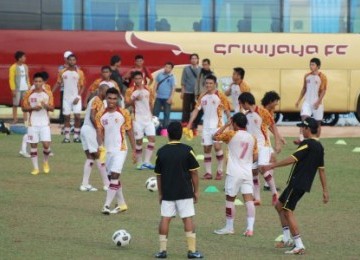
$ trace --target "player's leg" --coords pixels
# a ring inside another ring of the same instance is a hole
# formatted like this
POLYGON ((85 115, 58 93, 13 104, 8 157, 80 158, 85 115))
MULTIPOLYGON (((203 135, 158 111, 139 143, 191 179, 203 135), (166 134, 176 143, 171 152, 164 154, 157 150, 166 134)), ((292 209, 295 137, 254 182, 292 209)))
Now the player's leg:
POLYGON ((170 201, 162 200, 161 203, 161 219, 159 225, 159 238, 160 248, 159 253, 155 254, 155 258, 166 258, 167 246, 167 239, 169 231, 169 225, 173 217, 176 216, 176 208, 175 201, 170 201))
MULTIPOLYGON (((273 150, 273 148, 271 148, 272 153, 271 151, 270 161, 271 165, 273 163, 276 163, 276 156, 273 150)), ((266 191, 270 191, 270 188, 267 182, 265 182, 264 185, 263 190, 266 191)), ((272 174, 271 172, 272 176, 274 176, 274 170, 271 170, 272 174)), ((278 191, 279 191, 278 187, 277 190, 278 191)))
MULTIPOLYGON (((300 114, 302 122, 303 121, 308 117, 311 117, 312 113, 311 105, 309 103, 305 102, 304 102, 302 106, 300 114)), ((300 127, 300 131, 299 138, 296 140, 294 140, 294 144, 299 145, 304 139, 303 132, 302 134, 302 130, 300 127)))
POLYGON ((313 116, 316 121, 317 121, 318 125, 318 130, 316 136, 318 138, 320 137, 321 133, 321 123, 323 119, 324 113, 324 107, 325 106, 321 105, 317 108, 319 109, 313 110, 313 116))
MULTIPOLYGON (((80 133, 81 121, 80 112, 78 113, 74 113, 75 120, 74 125, 74 131, 73 142, 78 143, 82 142, 81 141, 81 139, 79 137, 80 133)), ((77 105, 81 102, 79 100, 79 103, 77 105)))
POLYGON ((28 130, 28 138, 30 145, 31 148, 30 149, 31 160, 33 165, 33 171, 30 173, 34 175, 35 175, 39 174, 38 155, 37 147, 40 139, 39 136, 39 132, 37 127, 29 127, 28 130))
POLYGON ((13 122, 11 123, 16 124, 18 121, 17 112, 20 101, 20 92, 19 90, 15 90, 13 96, 13 105, 12 110, 13 122))
POLYGON ((141 122, 134 120, 133 122, 134 136, 136 143, 136 165, 137 165, 136 168, 138 170, 142 170, 142 160, 143 146, 142 148, 143 143, 144 131, 141 122))
POLYGON ((64 125, 64 133, 65 137, 63 141, 63 143, 70 143, 70 118, 71 108, 71 104, 68 100, 64 99, 63 102, 63 107, 64 125))
POLYGON ((42 126, 44 127, 39 127, 39 134, 40 140, 43 144, 43 157, 44 155, 43 162, 43 169, 44 173, 48 174, 50 171, 50 167, 48 161, 51 152, 50 148, 51 142, 51 131, 49 126, 42 126))
POLYGON ((254 227, 255 219, 255 207, 253 197, 253 184, 251 179, 249 180, 241 180, 241 191, 246 208, 247 216, 247 226, 246 230, 243 234, 245 235, 243 236, 249 237, 253 236, 254 227))
POLYGON ((261 205, 260 188, 259 171, 258 167, 258 163, 256 162, 254 162, 252 167, 253 183, 253 190, 254 202, 255 206, 257 206, 261 205))
POLYGON ((155 137, 156 133, 154 123, 151 121, 144 126, 144 131, 148 139, 148 143, 146 148, 144 158, 144 162, 143 166, 148 169, 152 170, 156 167, 155 166, 151 164, 151 159, 153 152, 155 148, 155 137))
MULTIPOLYGON (((105 203, 103 208, 102 213, 106 215, 109 215, 111 211, 110 208, 110 206, 116 195, 120 187, 120 183, 118 179, 120 175, 119 173, 111 172, 110 179, 110 183, 109 188, 107 191, 107 193, 105 203)), ((112 161, 114 161, 113 159, 112 161)))
MULTIPOLYGON (((205 174, 203 175, 203 179, 208 180, 212 179, 212 166, 211 164, 212 158, 211 154, 212 150, 212 145, 210 144, 211 145, 206 145, 203 146, 204 154, 204 158, 205 174)), ((204 135, 203 137, 204 143, 205 144, 204 135)))
POLYGON ((163 127, 166 128, 167 128, 170 122, 171 105, 172 104, 169 104, 165 99, 163 106, 164 120, 163 127))
POLYGON ((106 169, 105 163, 100 161, 99 158, 99 152, 97 151, 93 153, 91 153, 94 161, 96 161, 96 164, 98 169, 100 173, 103 184, 103 190, 106 191, 107 191, 110 183, 106 169))
POLYGON ((216 180, 221 180, 223 176, 223 170, 224 158, 224 154, 222 148, 222 143, 220 142, 214 142, 214 146, 217 162, 218 163, 217 172, 215 179, 216 180))
MULTIPOLYGON (((23 114, 23 121, 26 126, 28 122, 27 123, 28 116, 28 112, 22 112, 23 114)), ((20 100, 19 107, 20 105, 21 104, 26 92, 27 91, 20 91, 20 100)))
MULTIPOLYGON (((109 213, 114 214, 115 214, 123 212, 127 210, 128 209, 123 193, 123 186, 120 181, 120 177, 119 179, 119 189, 118 189, 115 197, 117 202, 115 208, 109 213)), ((113 166, 116 171, 120 173, 122 172, 123 165, 126 159, 127 154, 127 150, 123 151, 121 151, 116 154, 115 161, 115 165, 113 166)))
MULTIPOLYGON (((94 162, 94 157, 89 151, 86 146, 85 148, 86 150, 84 151, 86 156, 86 159, 84 163, 83 172, 83 176, 82 183, 80 187, 80 191, 97 191, 97 189, 93 187, 89 184, 89 180, 94 162)), ((82 142, 84 148, 84 143, 86 142, 82 142)))
MULTIPOLYGON (((277 201, 278 197, 277 191, 274 178, 272 175, 273 171, 268 171, 264 173, 261 172, 265 180, 269 186, 272 194, 272 205, 275 205, 277 201)), ((269 146, 260 146, 259 148, 258 165, 260 166, 264 166, 269 164, 270 163, 271 151, 271 147, 269 146)))
POLYGON ((30 158, 30 154, 27 151, 28 138, 28 134, 25 134, 22 139, 21 148, 19 152, 19 154, 26 158, 30 158))

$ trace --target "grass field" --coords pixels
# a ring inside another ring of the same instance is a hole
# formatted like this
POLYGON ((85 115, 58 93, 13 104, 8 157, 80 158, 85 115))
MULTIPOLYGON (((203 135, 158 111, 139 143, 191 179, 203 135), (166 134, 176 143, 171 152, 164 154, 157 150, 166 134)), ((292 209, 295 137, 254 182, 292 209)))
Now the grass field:
MULTIPOLYGON (((84 158, 80 144, 61 144, 61 136, 54 136, 52 148, 56 156, 50 158, 51 174, 32 176, 30 172, 32 167, 30 159, 18 157, 21 136, 17 135, 4 136, 0 135, 0 259, 151 259, 158 248, 157 228, 159 220, 159 206, 156 193, 148 192, 144 186, 145 180, 154 174, 150 171, 136 171, 128 159, 122 177, 124 193, 129 209, 127 213, 105 216, 100 213, 105 197, 105 192, 82 192, 78 190, 81 181, 84 158), (111 240, 112 232, 121 228, 128 230, 133 237, 130 246, 122 248, 116 247, 111 240)), ((326 170, 331 201, 326 205, 322 204, 321 186, 318 177, 314 183, 312 192, 304 196, 296 211, 303 240, 307 249, 306 258, 317 259, 359 259, 360 251, 360 234, 359 230, 360 202, 359 182, 360 154, 351 152, 354 147, 360 147, 360 139, 350 138, 344 139, 349 145, 335 145, 335 139, 322 139, 326 154, 326 170)), ((268 259, 289 258, 283 255, 283 250, 273 248, 274 240, 281 232, 276 212, 271 205, 271 197, 269 192, 261 192, 263 205, 256 209, 255 237, 245 238, 241 236, 245 226, 245 210, 243 206, 237 206, 235 230, 236 234, 232 236, 219 236, 212 233, 214 229, 224 227, 224 206, 223 181, 201 181, 200 185, 201 189, 200 200, 196 207, 196 216, 198 249, 202 251, 207 259, 268 259), (218 193, 204 193, 205 188, 209 185, 214 185, 221 191, 218 193)), ((181 222, 179 217, 172 222, 168 245, 168 259, 184 259, 186 255, 186 244, 181 222)), ((276 180, 279 187, 284 188, 290 167, 279 169, 276 173, 276 180)), ((102 187, 98 172, 94 169, 90 182, 97 188, 102 187)), ((289 145, 285 146, 278 159, 284 158, 296 149, 289 141, 289 145)), ((200 139, 194 139, 193 146, 196 152, 202 154, 200 139)), ((158 138, 157 148, 167 141, 163 138, 158 138)), ((204 173, 201 167, 200 174, 204 173)))

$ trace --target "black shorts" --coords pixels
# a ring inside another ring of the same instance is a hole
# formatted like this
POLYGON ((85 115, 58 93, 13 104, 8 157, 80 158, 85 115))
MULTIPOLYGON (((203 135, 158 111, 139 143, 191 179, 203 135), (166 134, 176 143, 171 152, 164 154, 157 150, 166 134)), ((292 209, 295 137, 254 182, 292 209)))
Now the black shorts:
POLYGON ((305 191, 292 188, 292 187, 287 186, 280 196, 279 200, 283 205, 283 207, 282 208, 286 210, 291 210, 291 211, 295 210, 296 206, 298 202, 302 197, 304 195, 305 191))

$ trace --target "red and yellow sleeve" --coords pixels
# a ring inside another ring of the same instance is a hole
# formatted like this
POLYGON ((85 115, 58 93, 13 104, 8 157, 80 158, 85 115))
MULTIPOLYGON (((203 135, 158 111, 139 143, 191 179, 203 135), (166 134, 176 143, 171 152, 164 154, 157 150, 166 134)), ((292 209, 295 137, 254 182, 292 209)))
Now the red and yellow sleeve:
POLYGON ((319 75, 321 80, 321 83, 319 88, 319 92, 327 89, 327 78, 323 73, 319 73, 321 74, 319 75))
POLYGON ((31 107, 29 102, 29 98, 30 96, 33 92, 32 90, 28 90, 25 94, 23 99, 22 102, 22 108, 25 109, 30 109, 31 107))
POLYGON ((54 105, 54 100, 53 95, 51 90, 45 89, 45 91, 49 98, 48 103, 49 106, 53 107, 54 105))
POLYGON ((221 101, 221 104, 224 109, 225 110, 231 111, 230 110, 230 104, 227 97, 223 94, 224 93, 219 92, 219 97, 221 101))
POLYGON ((103 129, 103 127, 101 123, 101 118, 105 111, 106 110, 102 109, 100 111, 96 113, 95 120, 95 124, 97 129, 103 129))
POLYGON ((130 130, 132 127, 132 121, 131 116, 128 110, 124 109, 121 109, 123 115, 125 119, 124 125, 124 129, 126 130, 130 130))
POLYGON ((14 63, 9 69, 9 85, 11 90, 14 91, 16 88, 15 78, 16 76, 16 66, 14 63))
POLYGON ((248 84, 244 81, 242 81, 242 83, 240 85, 240 89, 241 93, 248 92, 250 92, 250 88, 248 84))
POLYGON ((274 124, 275 122, 272 116, 269 111, 268 111, 265 109, 261 107, 260 106, 258 112, 263 121, 263 125, 264 124, 268 126, 270 126, 274 124))
POLYGON ((98 88, 101 81, 101 79, 97 79, 90 85, 89 90, 91 93, 95 92, 98 88))
POLYGON ((45 89, 46 91, 50 91, 51 93, 51 86, 49 84, 45 84, 45 89))
POLYGON ((102 110, 103 108, 103 103, 99 97, 96 97, 92 104, 91 109, 95 110, 97 112, 102 110))
POLYGON ((229 143, 230 141, 236 133, 234 130, 229 130, 227 131, 226 131, 220 134, 215 137, 216 141, 222 141, 226 143, 229 143))
POLYGON ((126 103, 130 103, 131 101, 131 96, 134 91, 135 88, 133 87, 131 87, 127 89, 125 93, 125 101, 126 103))

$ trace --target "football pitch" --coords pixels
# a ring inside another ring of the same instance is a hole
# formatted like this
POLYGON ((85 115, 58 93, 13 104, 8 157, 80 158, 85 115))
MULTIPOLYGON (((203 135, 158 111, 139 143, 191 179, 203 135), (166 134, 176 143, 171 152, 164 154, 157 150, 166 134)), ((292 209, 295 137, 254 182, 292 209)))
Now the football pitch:
MULTIPOLYGON (((21 135, 0 136, 0 259, 152 259, 159 248, 157 229, 160 217, 157 193, 148 192, 145 187, 145 180, 155 174, 150 170, 136 171, 128 158, 121 177, 125 198, 129 208, 128 212, 107 216, 100 214, 105 198, 105 192, 101 190, 102 185, 99 173, 94 166, 89 182, 100 190, 96 192, 83 192, 79 191, 85 157, 79 144, 61 144, 62 136, 53 136, 52 149, 56 156, 50 158, 51 173, 47 175, 40 173, 37 177, 30 174, 32 167, 30 159, 20 157, 18 153, 21 140, 21 135), (130 245, 126 247, 118 247, 110 240, 113 232, 119 229, 125 229, 133 236, 130 245)), ((304 244, 307 250, 305 257, 312 259, 359 259, 360 251, 360 236, 359 227, 360 205, 359 179, 360 167, 360 153, 351 152, 356 147, 360 147, 360 138, 345 138, 347 145, 335 145, 336 139, 321 139, 325 150, 325 163, 330 200, 326 206, 322 202, 322 193, 320 179, 316 177, 311 193, 306 193, 295 211, 304 244)), ((256 216, 254 236, 248 239, 242 236, 246 223, 245 206, 236 206, 235 235, 220 236, 212 233, 214 229, 222 228, 225 223, 223 181, 200 181, 200 198, 196 208, 195 218, 198 250, 204 254, 206 259, 282 259, 290 257, 284 255, 284 250, 274 248, 274 239, 282 233, 277 214, 271 205, 271 192, 261 191, 262 205, 256 208, 256 216), (205 190, 209 185, 216 186, 219 192, 206 194, 205 190)), ((178 217, 171 222, 168 243, 168 259, 185 259, 187 251, 186 241, 182 223, 178 217)), ((277 169, 275 175, 277 186, 284 189, 290 168, 291 167, 277 169)), ((296 148, 288 138, 288 142, 277 159, 281 159, 292 153, 296 148)), ((185 143, 191 144, 197 154, 203 154, 199 138, 194 138, 191 143, 183 139, 185 143)), ((168 140, 158 136, 156 147, 163 145, 168 140)), ((200 161, 199 177, 203 174, 203 161, 200 161)), ((42 150, 39 150, 39 163, 42 157, 42 150)))

